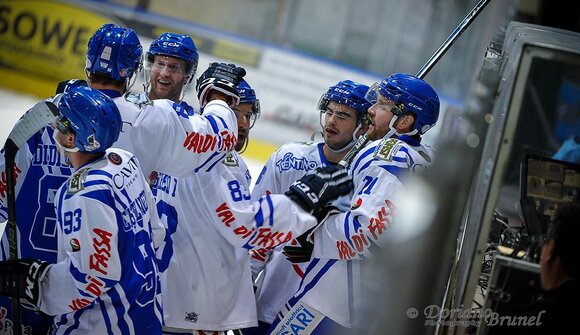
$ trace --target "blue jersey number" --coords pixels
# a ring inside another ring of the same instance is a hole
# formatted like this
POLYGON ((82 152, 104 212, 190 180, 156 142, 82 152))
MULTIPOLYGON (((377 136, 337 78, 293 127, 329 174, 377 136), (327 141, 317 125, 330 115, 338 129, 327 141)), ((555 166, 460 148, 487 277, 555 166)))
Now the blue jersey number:
POLYGON ((372 189, 376 183, 378 179, 378 177, 365 176, 363 182, 364 180, 364 185, 361 190, 362 191, 359 191, 358 195, 365 194, 370 195, 372 189))
POLYGON ((241 186, 237 180, 233 180, 227 183, 228 187, 230 191, 232 198, 233 201, 238 202, 243 200, 247 200, 251 199, 251 196, 247 190, 241 186))
POLYGON ((63 214, 63 232, 66 234, 71 234, 69 233, 75 232, 79 230, 81 226, 82 211, 79 207, 73 211, 68 211, 63 214))

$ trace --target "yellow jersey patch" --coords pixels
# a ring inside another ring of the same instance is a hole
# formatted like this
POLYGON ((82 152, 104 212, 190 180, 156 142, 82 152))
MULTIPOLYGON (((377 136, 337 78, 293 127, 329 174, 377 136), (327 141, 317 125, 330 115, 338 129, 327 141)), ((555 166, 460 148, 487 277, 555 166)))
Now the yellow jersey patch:
POLYGON ((71 177, 67 191, 67 193, 72 194, 76 193, 84 189, 84 183, 87 173, 90 169, 91 168, 86 168, 78 171, 74 174, 71 177))
POLYGON ((396 139, 392 138, 388 138, 381 141, 374 155, 374 157, 380 160, 387 161, 392 161, 393 156, 398 152, 401 145, 400 141, 396 139))

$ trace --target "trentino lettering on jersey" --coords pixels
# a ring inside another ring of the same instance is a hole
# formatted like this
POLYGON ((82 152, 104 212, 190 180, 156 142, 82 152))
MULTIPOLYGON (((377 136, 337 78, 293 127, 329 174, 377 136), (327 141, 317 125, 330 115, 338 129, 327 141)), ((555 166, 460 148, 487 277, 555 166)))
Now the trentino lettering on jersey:
POLYGON ((283 158, 277 161, 276 165, 279 171, 280 172, 293 169, 294 170, 303 170, 308 171, 313 170, 318 167, 318 163, 315 161, 310 161, 304 157, 293 157, 293 153, 289 152, 283 156, 283 158))

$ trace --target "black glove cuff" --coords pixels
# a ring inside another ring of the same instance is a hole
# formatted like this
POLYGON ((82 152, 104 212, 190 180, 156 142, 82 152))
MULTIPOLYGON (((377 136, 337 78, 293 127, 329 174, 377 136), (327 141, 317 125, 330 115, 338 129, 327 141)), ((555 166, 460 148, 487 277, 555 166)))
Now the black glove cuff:
POLYGON ((300 192, 294 192, 293 190, 294 186, 292 185, 289 190, 285 192, 285 195, 289 197, 290 199, 296 203, 304 210, 309 213, 312 213, 313 209, 314 206, 312 202, 306 199, 305 200, 306 196, 304 193, 300 192))

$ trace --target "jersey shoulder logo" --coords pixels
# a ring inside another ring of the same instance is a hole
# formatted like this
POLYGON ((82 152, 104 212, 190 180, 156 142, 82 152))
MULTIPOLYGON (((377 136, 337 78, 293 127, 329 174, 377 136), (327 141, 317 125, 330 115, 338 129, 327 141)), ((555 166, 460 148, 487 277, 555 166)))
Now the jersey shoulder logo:
POLYGON ((393 156, 399 151, 401 144, 399 140, 393 138, 389 138, 381 141, 378 146, 374 154, 374 157, 380 160, 387 161, 392 161, 393 156))
POLYGON ((227 166, 234 167, 238 167, 239 165, 238 157, 232 152, 231 152, 227 154, 223 161, 223 164, 227 166))
POLYGON ((116 165, 120 165, 122 162, 122 157, 117 154, 118 153, 112 152, 107 155, 108 159, 112 164, 116 165))
POLYGON ((126 93, 124 97, 126 101, 130 102, 131 103, 140 108, 144 108, 143 107, 148 105, 152 106, 153 105, 153 101, 151 101, 145 93, 139 93, 141 94, 133 93, 126 93))
POLYGON ((67 193, 72 194, 76 193, 84 189, 84 182, 86 178, 86 176, 90 168, 85 168, 78 171, 73 175, 71 177, 67 191, 67 193))

